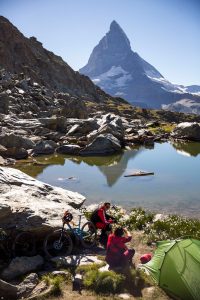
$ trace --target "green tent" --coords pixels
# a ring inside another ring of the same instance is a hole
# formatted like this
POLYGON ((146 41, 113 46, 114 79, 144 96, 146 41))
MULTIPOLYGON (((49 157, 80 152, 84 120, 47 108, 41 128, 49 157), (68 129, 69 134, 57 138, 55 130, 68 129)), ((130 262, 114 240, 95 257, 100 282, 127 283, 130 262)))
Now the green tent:
POLYGON ((157 243, 157 248, 153 257, 151 261, 146 264, 141 266, 154 280, 155 282, 169 294, 176 298, 183 300, 200 300, 200 241, 190 238, 186 239, 182 239, 170 241, 162 241, 157 243))

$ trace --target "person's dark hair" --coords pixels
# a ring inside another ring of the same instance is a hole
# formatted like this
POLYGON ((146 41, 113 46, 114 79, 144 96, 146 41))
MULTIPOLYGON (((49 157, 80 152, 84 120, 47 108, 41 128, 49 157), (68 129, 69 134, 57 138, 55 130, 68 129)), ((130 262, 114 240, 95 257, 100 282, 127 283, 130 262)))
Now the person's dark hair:
POLYGON ((111 206, 111 203, 109 202, 104 202, 104 206, 108 206, 107 205, 111 206))
POLYGON ((119 237, 121 237, 124 233, 124 231, 122 227, 117 227, 114 232, 115 235, 119 237))

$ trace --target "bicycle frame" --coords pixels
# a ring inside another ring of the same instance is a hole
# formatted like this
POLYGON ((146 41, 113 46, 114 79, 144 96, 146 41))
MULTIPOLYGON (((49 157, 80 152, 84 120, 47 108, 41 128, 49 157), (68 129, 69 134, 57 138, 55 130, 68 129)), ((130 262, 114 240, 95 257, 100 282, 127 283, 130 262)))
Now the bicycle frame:
POLYGON ((82 238, 81 223, 81 221, 82 215, 78 215, 79 217, 79 219, 77 227, 72 227, 70 223, 66 223, 69 229, 73 234, 79 238, 82 238))
POLYGON ((61 242, 64 230, 64 227, 66 223, 67 225, 67 226, 72 234, 76 237, 77 240, 82 240, 83 238, 81 227, 81 220, 83 215, 81 214, 77 216, 79 217, 78 225, 76 227, 72 227, 70 223, 69 222, 65 223, 63 223, 61 234, 59 241, 60 242, 61 242))

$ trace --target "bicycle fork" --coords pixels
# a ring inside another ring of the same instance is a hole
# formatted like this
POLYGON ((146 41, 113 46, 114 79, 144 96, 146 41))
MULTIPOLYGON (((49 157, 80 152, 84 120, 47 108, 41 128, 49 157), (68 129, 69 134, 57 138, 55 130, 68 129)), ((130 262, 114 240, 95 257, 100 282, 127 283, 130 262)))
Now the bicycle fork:
POLYGON ((60 245, 63 237, 64 229, 64 225, 66 224, 63 223, 61 231, 61 234, 59 239, 59 243, 60 245))

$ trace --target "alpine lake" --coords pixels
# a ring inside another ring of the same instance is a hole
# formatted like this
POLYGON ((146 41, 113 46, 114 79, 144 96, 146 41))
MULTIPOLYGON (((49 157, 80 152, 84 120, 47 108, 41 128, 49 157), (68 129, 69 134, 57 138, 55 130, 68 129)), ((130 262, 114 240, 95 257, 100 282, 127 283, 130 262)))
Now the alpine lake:
POLYGON ((142 207, 148 210, 161 213, 177 214, 193 218, 200 218, 200 143, 194 142, 168 142, 166 143, 155 143, 153 148, 140 147, 126 150, 122 153, 109 156, 97 157, 85 157, 57 154, 45 156, 35 157, 36 163, 25 161, 18 161, 16 167, 22 171, 35 178, 46 183, 83 194, 87 199, 85 203, 87 205, 104 201, 109 201, 113 204, 120 205, 128 210, 134 207, 142 207), (129 177, 123 177, 138 171, 154 172, 154 175, 129 177))

